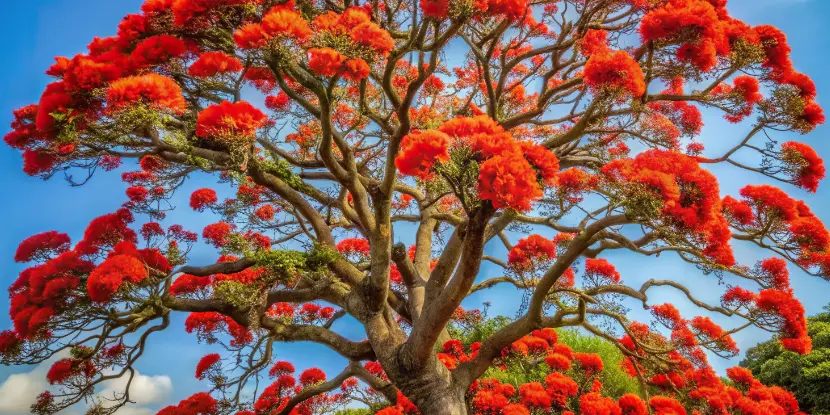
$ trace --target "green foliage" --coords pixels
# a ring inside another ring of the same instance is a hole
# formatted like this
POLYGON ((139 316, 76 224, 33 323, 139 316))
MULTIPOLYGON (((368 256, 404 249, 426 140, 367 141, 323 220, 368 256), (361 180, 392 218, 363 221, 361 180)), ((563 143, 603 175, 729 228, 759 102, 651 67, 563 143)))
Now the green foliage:
POLYGON ((261 250, 251 253, 250 257, 260 266, 278 272, 276 273, 291 275, 302 269, 305 269, 307 261, 307 254, 302 252, 290 250, 261 250))
MULTIPOLYGON (((620 366, 624 356, 614 345, 598 337, 584 334, 577 330, 557 330, 558 342, 569 346, 574 352, 595 353, 602 358, 604 365, 604 370, 598 378, 603 385, 603 393, 616 399, 625 394, 630 393, 639 394, 640 390, 637 380, 624 372, 620 366)), ((543 361, 538 364, 529 364, 509 365, 506 370, 490 367, 483 377, 491 377, 513 385, 542 380, 551 371, 543 361)), ((497 316, 493 318, 488 318, 478 324, 461 326, 453 325, 449 330, 451 337, 460 339, 465 345, 485 340, 498 330, 512 322, 509 318, 502 316, 497 316)))
POLYGON ((216 297, 220 298, 236 307, 241 308, 249 307, 256 303, 258 299, 258 294, 260 287, 258 284, 246 284, 236 281, 229 280, 219 282, 214 289, 216 297))
POLYGON ((334 412, 334 415, 371 415, 376 413, 370 409, 366 408, 347 408, 349 409, 344 409, 334 412))
POLYGON ((751 370, 757 379, 765 384, 780 386, 794 393, 799 402, 801 410, 816 415, 830 415, 830 307, 826 306, 825 311, 808 319, 808 330, 813 342, 813 350, 810 354, 803 356, 783 349, 776 338, 759 344, 747 350, 746 357, 739 365, 751 370))

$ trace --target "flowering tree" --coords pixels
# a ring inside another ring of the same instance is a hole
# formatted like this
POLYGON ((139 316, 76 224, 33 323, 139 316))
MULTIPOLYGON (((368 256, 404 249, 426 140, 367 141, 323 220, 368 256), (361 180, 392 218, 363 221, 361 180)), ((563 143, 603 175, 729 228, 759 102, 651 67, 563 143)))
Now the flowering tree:
POLYGON ((130 401, 129 389, 110 397, 95 397, 96 384, 124 375, 130 379, 147 343, 168 327, 173 312, 188 313, 186 330, 223 352, 204 356, 195 373, 214 387, 161 412, 169 414, 305 414, 330 412, 355 399, 389 414, 512 414, 578 412, 583 414, 708 413, 795 413, 799 409, 786 391, 765 387, 740 370, 730 372, 735 386, 726 386, 709 368, 704 350, 728 357, 739 352, 731 334, 753 325, 779 334, 784 348, 803 354, 811 350, 803 309, 789 286, 787 263, 817 277, 830 275, 830 234, 805 204, 772 185, 750 185, 723 199, 707 164, 728 164, 814 192, 824 175, 823 161, 803 142, 775 143, 779 131, 808 132, 825 121, 812 80, 794 69, 784 34, 772 26, 750 26, 729 16, 725 0, 428 0, 412 1, 146 0, 139 14, 126 15, 114 37, 94 39, 87 53, 57 60, 46 73, 58 79, 47 87, 38 104, 18 109, 5 143, 22 151, 24 172, 46 179, 60 173, 78 185, 97 172, 117 170, 125 159, 140 161, 140 170, 121 174, 129 185, 123 209, 93 220, 79 242, 53 230, 22 242, 14 259, 31 264, 10 288, 13 329, 0 334, 0 350, 4 364, 34 364, 68 350, 71 356, 54 364, 47 378, 60 392, 42 394, 32 410, 52 414, 89 397, 96 402, 90 413, 109 414, 130 401), (706 304, 675 280, 650 280, 641 286, 628 286, 603 253, 623 250, 639 256, 674 252, 706 273, 732 273, 747 284, 727 288, 720 304, 706 304), (206 187, 189 196, 192 209, 220 214, 222 220, 203 229, 200 236, 221 255, 214 265, 188 264, 187 254, 199 235, 178 225, 160 226, 175 192, 196 172, 213 174, 237 193, 224 201, 206 187), (602 360, 558 348, 553 328, 580 327, 618 346, 626 368, 641 384, 641 396, 606 397, 592 377, 602 370, 602 360), (476 315, 458 309, 465 297, 498 284, 511 284, 525 296, 520 316, 472 345, 451 339, 453 324, 477 324, 476 315), (351 362, 331 380, 315 368, 294 377, 292 364, 273 360, 278 342, 322 343, 351 362), (728 152, 711 157, 702 156, 700 107, 720 112, 729 122, 751 125, 728 152), (653 287, 675 289, 704 311, 735 318, 737 329, 724 330, 707 317, 683 316, 670 304, 658 304, 648 294, 653 287), (772 257, 752 267, 736 263, 730 245, 733 238, 771 251, 772 257), (513 363, 543 372, 517 388, 488 377, 513 363), (331 327, 346 315, 365 327, 365 340, 348 340, 331 327), (652 326, 626 319, 623 301, 649 306, 655 317, 652 326), (504 271, 500 278, 476 280, 483 260, 504 271), (507 260, 482 254, 491 240, 508 248, 507 260), (747 165, 734 157, 739 151, 757 155, 757 165, 747 165), (413 246, 401 245, 401 229, 413 229, 413 246), (553 236, 514 237, 533 228, 553 236), (450 55, 464 57, 455 68, 441 62, 450 55), (133 229, 137 215, 149 221, 133 229))

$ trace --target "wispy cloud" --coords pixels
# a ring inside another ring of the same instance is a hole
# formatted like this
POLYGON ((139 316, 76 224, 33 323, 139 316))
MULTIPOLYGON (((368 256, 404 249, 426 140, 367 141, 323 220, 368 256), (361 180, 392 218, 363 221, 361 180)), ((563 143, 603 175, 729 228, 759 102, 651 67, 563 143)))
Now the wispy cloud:
MULTIPOLYGON (((62 355, 40 364, 29 372, 11 375, 0 384, 0 414, 9 415, 30 415, 30 406, 43 391, 52 389, 46 380, 46 375, 53 362, 65 356, 62 355)), ((130 398, 138 405, 149 405, 163 402, 171 395, 173 387, 169 376, 147 376, 137 373, 130 387, 130 398)), ((106 382, 103 389, 99 395, 104 397, 111 396, 117 391, 123 392, 127 382, 127 376, 106 382)), ((145 407, 129 406, 118 410, 118 415, 151 415, 155 412, 145 407)), ((84 408, 78 408, 73 411, 61 412, 67 415, 85 413, 84 408)))

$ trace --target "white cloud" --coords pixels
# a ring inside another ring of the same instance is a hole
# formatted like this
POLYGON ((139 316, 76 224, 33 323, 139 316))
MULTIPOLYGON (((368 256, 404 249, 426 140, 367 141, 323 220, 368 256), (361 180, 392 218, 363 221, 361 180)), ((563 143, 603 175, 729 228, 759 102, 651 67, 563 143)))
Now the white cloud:
MULTIPOLYGON (((31 405, 40 393, 51 388, 46 379, 46 375, 52 363, 65 356, 60 355, 42 363, 29 372, 11 375, 0 384, 0 414, 7 415, 29 415, 31 405)), ((171 395, 173 387, 170 377, 165 375, 155 376, 146 376, 137 372, 130 387, 130 399, 137 404, 119 409, 118 415, 151 415, 156 412, 140 406, 162 403, 171 395)), ((125 375, 118 379, 106 382, 100 396, 111 397, 115 391, 123 392, 129 377, 125 375)), ((79 411, 67 411, 68 415, 79 411)))
MULTIPOLYGON (((136 376, 134 377, 130 386, 130 399, 140 405, 144 405, 165 402, 172 392, 172 381, 170 377, 165 375, 155 376, 148 376, 142 375, 136 371, 136 376)), ((121 393, 125 390, 129 376, 126 374, 120 378, 106 382, 106 387, 98 394, 105 397, 111 396, 115 393, 121 393)))

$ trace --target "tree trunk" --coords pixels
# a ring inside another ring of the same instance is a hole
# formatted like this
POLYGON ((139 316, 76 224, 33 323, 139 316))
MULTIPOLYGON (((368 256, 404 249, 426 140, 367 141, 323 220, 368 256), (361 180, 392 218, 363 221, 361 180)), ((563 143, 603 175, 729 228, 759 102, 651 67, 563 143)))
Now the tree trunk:
POLYGON ((420 411, 424 415, 467 415, 464 389, 452 383, 448 370, 425 370, 419 374, 406 374, 400 373, 396 376, 389 376, 401 391, 420 411))
POLYGON ((425 388, 415 392, 409 392, 408 398, 413 402, 423 415, 467 415, 467 410, 463 392, 457 391, 455 389, 443 388, 425 388))

